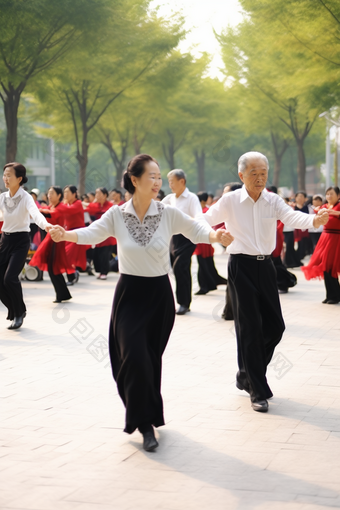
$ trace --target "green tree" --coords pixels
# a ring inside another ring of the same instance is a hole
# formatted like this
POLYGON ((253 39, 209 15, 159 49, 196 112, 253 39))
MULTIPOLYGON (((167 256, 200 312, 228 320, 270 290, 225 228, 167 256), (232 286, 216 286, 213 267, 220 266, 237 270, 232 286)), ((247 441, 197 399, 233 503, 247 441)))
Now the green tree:
POLYGON ((84 32, 90 38, 93 32, 104 20, 101 1, 95 3, 91 0, 60 0, 53 2, 46 0, 32 0, 25 2, 18 0, 0 0, 0 96, 3 103, 7 130, 6 145, 6 162, 15 160, 17 149, 18 112, 21 95, 38 75, 55 66, 70 50, 75 48, 78 43, 85 44, 84 32))

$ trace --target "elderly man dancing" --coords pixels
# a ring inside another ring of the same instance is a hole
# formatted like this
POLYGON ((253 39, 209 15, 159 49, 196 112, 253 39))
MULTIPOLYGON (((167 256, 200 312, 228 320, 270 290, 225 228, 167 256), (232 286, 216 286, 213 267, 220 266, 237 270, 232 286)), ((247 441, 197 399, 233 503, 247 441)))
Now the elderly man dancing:
POLYGON ((268 192, 265 188, 268 176, 268 160, 263 154, 256 152, 248 152, 240 157, 238 164, 239 177, 244 184, 241 189, 227 193, 203 215, 210 225, 216 225, 224 221, 234 240, 227 250, 230 254, 228 268, 228 280, 234 313, 237 342, 239 371, 236 376, 236 386, 250 394, 251 404, 255 411, 268 412, 268 399, 273 395, 266 378, 266 369, 271 360, 276 346, 281 340, 285 327, 282 315, 278 293, 275 269, 270 255, 275 248, 277 219, 286 225, 302 229, 317 228, 328 221, 328 212, 322 212, 313 216, 294 211, 276 194, 268 192))

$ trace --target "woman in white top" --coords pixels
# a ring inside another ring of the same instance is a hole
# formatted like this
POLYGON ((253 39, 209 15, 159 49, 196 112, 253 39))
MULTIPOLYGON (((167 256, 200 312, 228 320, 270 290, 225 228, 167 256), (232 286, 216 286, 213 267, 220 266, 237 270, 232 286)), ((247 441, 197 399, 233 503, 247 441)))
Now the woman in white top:
POLYGON ((18 277, 24 266, 30 244, 30 217, 32 217, 35 223, 42 229, 48 230, 52 227, 38 209, 31 195, 20 187, 27 182, 26 169, 22 164, 13 162, 5 165, 3 177, 5 186, 8 190, 0 195, 0 207, 2 211, 4 220, 0 244, 0 299, 8 310, 7 319, 13 321, 8 329, 16 329, 20 328, 26 315, 26 307, 23 299, 22 288, 18 277))
POLYGON ((132 433, 137 427, 144 437, 143 448, 151 452, 158 446, 153 428, 164 424, 162 395, 160 391, 161 381, 161 359, 174 324, 175 312, 174 299, 168 275, 170 269, 169 252, 170 239, 173 235, 181 233, 189 238, 195 243, 221 242, 227 246, 232 242, 232 236, 221 230, 213 231, 203 219, 199 223, 177 209, 155 201, 162 184, 162 179, 158 164, 151 156, 142 153, 131 160, 124 175, 124 187, 133 197, 121 207, 113 206, 103 216, 88 227, 67 232, 63 228, 56 226, 51 231, 52 238, 56 241, 69 241, 81 244, 96 244, 113 235, 117 240, 121 275, 115 291, 109 334, 109 347, 113 375, 117 383, 119 393, 126 407, 126 421, 125 432, 132 433))

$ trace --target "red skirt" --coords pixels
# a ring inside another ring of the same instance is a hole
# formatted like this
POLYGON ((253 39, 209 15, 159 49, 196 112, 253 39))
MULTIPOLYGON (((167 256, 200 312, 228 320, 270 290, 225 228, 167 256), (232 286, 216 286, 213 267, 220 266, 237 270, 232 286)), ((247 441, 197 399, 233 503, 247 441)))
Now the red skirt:
POLYGON ((193 254, 202 256, 204 258, 212 257, 214 253, 214 249, 211 244, 199 243, 198 245, 197 243, 195 250, 193 254))
POLYGON ((52 256, 52 248, 55 243, 55 252, 54 257, 52 263, 52 270, 55 275, 65 273, 72 274, 75 270, 68 258, 66 254, 65 246, 65 242, 54 243, 49 233, 47 233, 46 237, 39 246, 33 257, 28 265, 37 267, 43 271, 48 271, 49 262, 52 256))
POLYGON ((69 242, 65 242, 65 249, 68 261, 72 266, 75 270, 78 267, 85 271, 87 263, 86 253, 87 249, 91 248, 91 246, 85 245, 79 245, 75 243, 69 242))
POLYGON ((307 280, 314 278, 324 278, 324 272, 329 272, 336 279, 340 274, 340 231, 337 233, 328 233, 324 231, 321 235, 314 252, 307 266, 301 267, 307 280))

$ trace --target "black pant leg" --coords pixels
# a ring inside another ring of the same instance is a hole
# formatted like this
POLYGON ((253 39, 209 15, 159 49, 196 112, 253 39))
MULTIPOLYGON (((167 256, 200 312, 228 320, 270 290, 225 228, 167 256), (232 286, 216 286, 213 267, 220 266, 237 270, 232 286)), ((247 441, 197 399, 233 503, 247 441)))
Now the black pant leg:
POLYGON ((286 250, 285 254, 284 261, 285 266, 289 268, 298 267, 300 266, 300 261, 298 258, 297 253, 294 248, 294 232, 284 232, 284 238, 286 246, 286 250))
POLYGON ((26 309, 23 298, 22 287, 18 277, 24 267, 30 244, 30 240, 29 233, 24 233, 19 236, 7 236, 11 239, 6 239, 1 243, 0 262, 0 298, 3 303, 8 309, 8 317, 11 321, 16 317, 22 316, 26 309))
POLYGON ((54 274, 53 269, 53 263, 55 255, 55 243, 53 243, 49 261, 48 262, 48 272, 56 293, 56 300, 59 301, 67 300, 72 297, 69 291, 64 278, 63 274, 54 274))
POLYGON ((326 299, 329 300, 336 301, 340 301, 340 290, 339 279, 332 276, 330 272, 324 272, 324 280, 326 291, 326 299))
POLYGON ((216 282, 216 277, 212 267, 213 261, 213 257, 207 257, 205 258, 200 255, 197 255, 198 265, 198 281, 200 289, 207 291, 215 290, 217 289, 216 282))
POLYGON ((189 308, 191 302, 192 296, 192 289, 191 266, 191 258, 193 253, 195 249, 195 245, 189 242, 189 243, 176 253, 174 253, 174 257, 173 270, 175 276, 176 282, 176 296, 178 304, 189 308))
POLYGON ((224 309, 222 314, 222 318, 223 318, 226 320, 234 320, 233 310, 232 305, 232 299, 230 294, 230 290, 229 283, 227 283, 226 290, 226 297, 225 295, 226 300, 224 309))
POLYGON ((263 261, 258 261, 230 255, 228 270, 228 284, 232 300, 237 342, 239 371, 246 375, 251 389, 251 399, 265 399, 271 397, 272 393, 266 379, 266 369, 275 347, 282 336, 284 327, 279 300, 277 292, 275 269, 270 259, 263 261), (270 310, 265 309, 270 303, 270 310))

